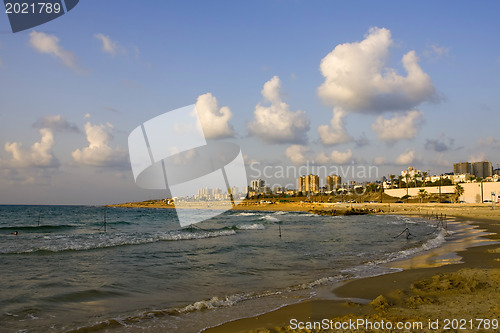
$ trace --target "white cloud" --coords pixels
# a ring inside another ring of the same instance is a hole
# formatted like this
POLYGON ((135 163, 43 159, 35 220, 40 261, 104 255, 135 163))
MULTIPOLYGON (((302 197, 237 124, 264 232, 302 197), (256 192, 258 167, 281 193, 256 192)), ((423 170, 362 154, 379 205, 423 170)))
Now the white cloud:
POLYGON ((112 149, 109 144, 112 138, 112 133, 113 126, 110 124, 93 125, 89 122, 87 122, 84 127, 87 140, 90 144, 88 146, 81 149, 77 149, 71 153, 75 162, 85 165, 101 167, 112 166, 120 166, 126 164, 127 156, 126 152, 120 149, 112 149))
POLYGON ((286 149, 285 154, 286 156, 293 164, 298 165, 303 165, 307 162, 309 158, 308 158, 311 152, 309 148, 307 146, 301 145, 292 145, 286 149))
POLYGON ((316 155, 315 161, 320 164, 329 164, 330 162, 330 158, 325 152, 321 152, 316 155))
POLYGON ((261 93, 265 100, 271 103, 270 107, 264 106, 259 103, 255 108, 254 112, 255 120, 247 126, 251 135, 261 138, 265 143, 305 143, 307 140, 307 132, 310 126, 309 120, 304 112, 299 110, 295 112, 290 111, 289 105, 281 100, 281 83, 279 77, 275 76, 265 83, 261 93))
POLYGON ((415 151, 412 149, 410 149, 398 156, 396 160, 396 164, 401 165, 408 165, 414 162, 415 158, 415 151))
POLYGON ((374 158, 374 164, 377 165, 383 165, 387 163, 387 159, 385 157, 381 156, 374 158))
POLYGON ((102 51, 114 56, 118 53, 122 54, 126 53, 125 49, 119 45, 116 41, 110 40, 112 39, 108 36, 101 33, 97 33, 99 34, 94 34, 94 37, 102 42, 102 51))
POLYGON ((326 125, 322 125, 318 127, 318 131, 321 140, 323 144, 328 145, 333 145, 350 142, 352 139, 348 134, 345 129, 343 118, 348 114, 341 108, 337 107, 333 109, 333 115, 330 126, 326 125))
POLYGON ((336 150, 334 150, 328 155, 323 152, 320 152, 316 157, 316 161, 321 164, 344 164, 352 160, 352 153, 351 149, 346 150, 348 151, 343 152, 336 150))
POLYGON ((40 129, 41 138, 40 142, 36 142, 28 149, 24 149, 22 143, 16 142, 11 143, 6 141, 4 148, 8 153, 12 154, 12 158, 9 160, 2 163, 5 167, 16 168, 36 167, 37 168, 57 168, 60 164, 57 158, 53 154, 52 149, 55 143, 54 137, 52 131, 47 128, 40 129))
POLYGON ((29 35, 31 40, 29 42, 32 47, 39 52, 44 54, 48 54, 58 59, 66 66, 77 72, 83 72, 82 68, 78 65, 77 60, 75 56, 72 52, 66 50, 59 45, 59 38, 54 35, 47 34, 43 32, 32 31, 29 35))
POLYGON ((340 44, 321 60, 320 69, 325 79, 324 83, 318 88, 318 94, 328 104, 341 107, 348 111, 371 113, 379 113, 387 111, 408 110, 425 101, 437 101, 436 92, 429 76, 421 68, 418 63, 418 58, 413 50, 403 56, 402 63, 408 75, 404 76, 399 75, 395 69, 386 67, 386 61, 389 56, 389 48, 393 43, 390 30, 383 28, 371 28, 363 41, 359 42, 340 44))
POLYGON ((38 119, 33 125, 33 127, 38 128, 50 128, 55 131, 64 132, 72 132, 79 133, 80 131, 76 125, 68 122, 65 117, 63 117, 60 115, 53 115, 51 116, 46 116, 38 119))
POLYGON ((408 111, 404 114, 400 115, 396 115, 390 119, 385 119, 381 116, 378 117, 371 127, 374 132, 376 132, 379 139, 391 143, 405 139, 413 139, 417 133, 423 121, 423 112, 418 110, 411 110, 413 111, 408 111))
POLYGON ((229 122, 233 115, 229 107, 225 106, 220 108, 217 99, 209 92, 198 97, 196 104, 196 108, 205 136, 210 139, 224 138, 234 136, 234 131, 229 122))
POLYGON ((349 148, 346 152, 341 152, 336 150, 332 151, 330 156, 331 158, 331 162, 333 163, 340 164, 344 164, 350 161, 352 157, 352 152, 349 148))
POLYGON ((86 119, 90 118, 91 117, 90 113, 86 113, 83 118, 86 119))

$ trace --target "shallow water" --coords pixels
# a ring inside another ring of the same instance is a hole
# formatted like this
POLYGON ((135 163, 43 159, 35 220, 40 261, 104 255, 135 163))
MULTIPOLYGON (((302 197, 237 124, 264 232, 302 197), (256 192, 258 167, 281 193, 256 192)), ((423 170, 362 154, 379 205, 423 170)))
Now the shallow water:
MULTIPOLYGON (((232 319, 261 313, 314 296, 319 288, 350 278, 382 274, 395 270, 382 264, 412 256, 422 251, 438 247, 449 237, 432 222, 422 219, 393 216, 357 216, 335 217, 293 212, 229 212, 199 224, 195 228, 181 230, 173 209, 107 208, 106 213, 106 232, 104 232, 104 208, 83 206, 0 206, 0 317, 3 331, 12 332, 111 331, 143 331, 194 332, 232 319), (408 226, 413 237, 397 236, 408 226)), ((463 224, 452 224, 448 233, 467 232, 463 224)), ((481 233, 471 232, 475 238, 481 233)))

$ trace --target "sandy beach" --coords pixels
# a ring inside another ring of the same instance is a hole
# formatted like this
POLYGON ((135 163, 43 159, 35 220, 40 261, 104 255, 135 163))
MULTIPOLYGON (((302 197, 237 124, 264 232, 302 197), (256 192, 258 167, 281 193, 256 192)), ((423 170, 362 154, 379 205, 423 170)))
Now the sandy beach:
MULTIPOLYGON (((315 299, 288 306, 255 317, 239 319, 204 331, 209 333, 250 332, 322 332, 326 331, 365 332, 373 331, 378 326, 385 332, 405 332, 404 325, 413 325, 407 332, 421 331, 425 332, 448 331, 476 331, 493 332, 499 329, 500 304, 500 243, 500 207, 493 207, 489 204, 387 203, 327 203, 307 202, 261 203, 257 201, 249 201, 232 208, 238 210, 333 212, 340 214, 353 209, 372 213, 420 216, 424 218, 464 221, 488 232, 488 240, 479 245, 459 244, 454 247, 434 249, 402 262, 391 263, 390 266, 405 269, 396 273, 367 278, 346 281, 332 288, 327 295, 320 295, 315 299), (431 260, 442 255, 442 251, 455 252, 454 260, 431 260), (364 325, 352 326, 353 321, 364 325), (396 325, 403 325, 401 330, 396 325)), ((175 208, 159 204, 124 204, 131 207, 175 208)), ((212 205, 205 208, 224 208, 212 205)))

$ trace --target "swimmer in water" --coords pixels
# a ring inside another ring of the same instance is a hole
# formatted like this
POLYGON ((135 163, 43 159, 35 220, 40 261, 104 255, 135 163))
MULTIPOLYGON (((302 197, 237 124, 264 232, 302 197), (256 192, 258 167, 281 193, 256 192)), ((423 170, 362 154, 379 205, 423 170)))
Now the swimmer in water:
POLYGON ((14 235, 18 235, 18 232, 16 231, 15 230, 14 235))

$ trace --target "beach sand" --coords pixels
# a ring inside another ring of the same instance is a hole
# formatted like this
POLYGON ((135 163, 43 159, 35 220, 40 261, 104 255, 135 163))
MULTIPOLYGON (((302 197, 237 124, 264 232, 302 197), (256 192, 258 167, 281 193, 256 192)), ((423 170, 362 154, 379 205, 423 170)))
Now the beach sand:
MULTIPOLYGON (((330 325, 339 325, 363 319, 374 325, 384 322, 386 327, 378 332, 465 332, 472 331, 493 332, 500 331, 500 327, 494 328, 500 320, 500 252, 500 233, 500 206, 492 208, 491 204, 445 204, 429 203, 421 204, 409 203, 397 204, 393 203, 333 204, 296 202, 267 204, 256 202, 245 202, 232 209, 241 210, 280 211, 311 211, 322 210, 339 212, 352 209, 366 209, 379 214, 417 215, 425 217, 441 217, 461 219, 489 232, 490 244, 460 249, 457 253, 459 260, 445 261, 433 261, 428 259, 439 255, 440 248, 434 249, 403 262, 391 263, 391 267, 402 267, 403 271, 374 277, 350 280, 332 287, 328 296, 291 305, 255 317, 238 319, 204 331, 209 333, 266 332, 320 332, 331 331, 354 332, 365 332, 378 331, 361 326, 354 328, 328 330, 322 329, 292 329, 290 326, 292 318, 304 324, 331 320, 330 325), (398 322, 408 325, 423 325, 405 330, 395 328, 398 322), (388 321, 393 323, 393 329, 386 329, 388 321)), ((140 204, 125 204, 131 207, 145 207, 140 204)), ((162 205, 147 205, 160 209, 162 205)))

